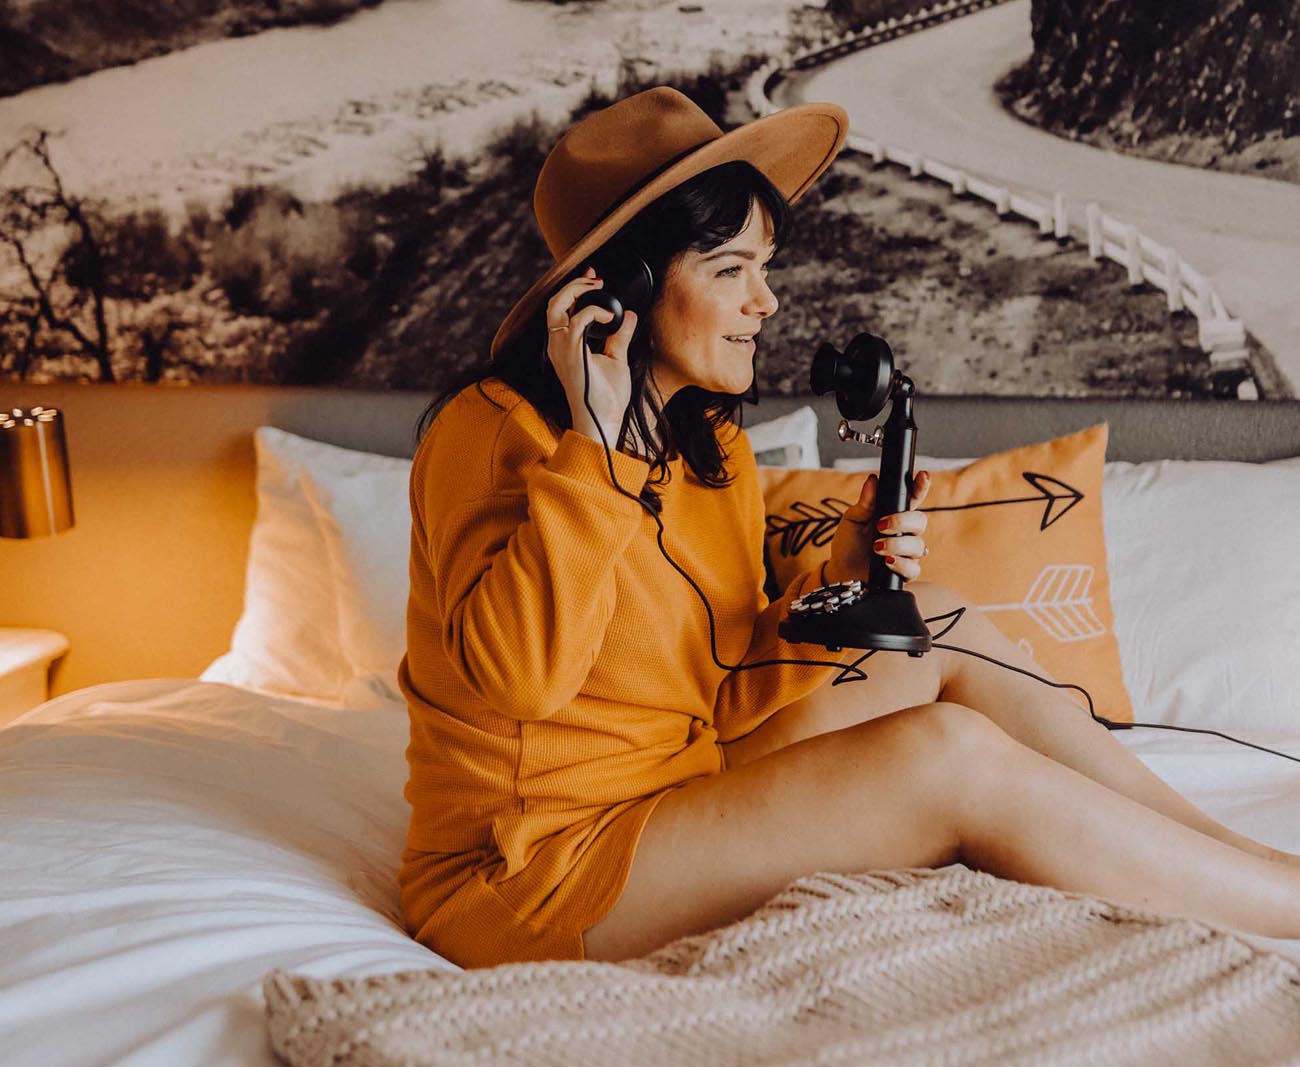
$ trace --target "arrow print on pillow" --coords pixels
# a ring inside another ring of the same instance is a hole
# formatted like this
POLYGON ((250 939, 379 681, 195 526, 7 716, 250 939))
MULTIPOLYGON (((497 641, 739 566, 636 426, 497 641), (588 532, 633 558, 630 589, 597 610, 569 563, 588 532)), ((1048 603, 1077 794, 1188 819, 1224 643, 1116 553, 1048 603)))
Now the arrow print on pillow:
POLYGON ((1090 588, 1095 572, 1092 566, 1084 564, 1057 564, 1044 567, 1021 603, 977 605, 981 612, 1010 611, 1025 611, 1054 639, 1061 642, 1074 642, 1102 635, 1107 631, 1093 609, 1090 588))
POLYGON ((947 507, 937 507, 920 509, 926 511, 954 511, 1022 503, 1036 503, 1045 504, 1039 530, 1045 530, 1069 512, 1085 496, 1082 492, 1051 476, 1024 471, 1020 475, 1037 491, 1036 495, 1018 498, 975 502, 947 507))
POLYGON ((822 502, 823 508, 797 500, 791 506, 791 510, 799 517, 789 518, 774 514, 766 515, 765 537, 780 535, 779 551, 783 556, 794 557, 808 545, 821 546, 830 542, 845 510, 851 506, 849 502, 834 498, 824 498, 822 502))
MULTIPOLYGON (((767 514, 765 537, 780 536, 779 552, 788 557, 796 555, 810 544, 820 547, 830 542, 845 510, 850 506, 850 502, 829 496, 821 501, 821 507, 796 500, 790 507, 797 517, 767 514)), ((1037 503, 1044 507, 1039 529, 1044 530, 1058 521, 1084 498, 1082 492, 1051 476, 1025 471, 1020 474, 1037 493, 1031 496, 974 502, 961 505, 920 508, 924 512, 960 511, 982 507, 1005 506, 1024 503, 1037 503)))

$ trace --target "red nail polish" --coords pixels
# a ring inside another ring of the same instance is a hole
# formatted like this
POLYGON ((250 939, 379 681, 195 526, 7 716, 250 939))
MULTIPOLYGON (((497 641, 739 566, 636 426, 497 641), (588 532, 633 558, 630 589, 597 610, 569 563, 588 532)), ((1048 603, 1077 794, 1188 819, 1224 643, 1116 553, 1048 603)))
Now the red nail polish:
POLYGON ((895 557, 891 556, 886 556, 884 557, 886 564, 891 565, 895 563, 895 557))
POLYGON ((880 540, 876 540, 873 544, 873 548, 878 551, 884 548, 884 540, 882 539, 880 540))

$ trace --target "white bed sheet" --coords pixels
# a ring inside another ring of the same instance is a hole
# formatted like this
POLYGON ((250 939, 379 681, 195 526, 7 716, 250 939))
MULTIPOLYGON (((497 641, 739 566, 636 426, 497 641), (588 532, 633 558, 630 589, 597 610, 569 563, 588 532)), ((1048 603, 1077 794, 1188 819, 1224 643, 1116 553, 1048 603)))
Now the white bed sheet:
POLYGON ((6 1065, 117 1064, 166 1065, 275 1064, 266 1039, 260 981, 275 966, 320 975, 361 975, 417 968, 456 968, 406 936, 399 923, 394 872, 404 841, 407 722, 404 707, 373 711, 338 710, 193 679, 102 684, 49 702, 0 732, 0 1058, 6 1065))
MULTIPOLYGON (((0 1056, 8 1067, 117 1064, 168 1067, 276 1064, 266 1040, 260 985, 264 974, 277 967, 322 977, 367 975, 412 969, 459 969, 403 934, 393 874, 404 842, 407 721, 402 705, 366 710, 331 708, 194 679, 161 679, 94 686, 50 701, 0 732, 0 1056)), ((1281 848, 1300 852, 1300 765, 1212 738, 1135 729, 1116 735, 1176 788, 1231 827, 1281 848)), ((1250 739, 1300 754, 1298 733, 1250 739)), ((1300 960, 1300 941, 1251 940, 1300 960)))

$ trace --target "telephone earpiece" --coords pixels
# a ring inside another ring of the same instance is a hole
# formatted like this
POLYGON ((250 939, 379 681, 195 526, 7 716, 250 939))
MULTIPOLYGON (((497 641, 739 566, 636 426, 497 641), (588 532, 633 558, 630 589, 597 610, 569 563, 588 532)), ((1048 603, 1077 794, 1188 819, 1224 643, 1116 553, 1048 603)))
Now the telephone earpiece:
POLYGON ((599 306, 610 312, 614 318, 607 322, 592 322, 583 335, 592 352, 604 353, 604 339, 617 332, 623 324, 625 310, 634 310, 639 320, 645 316, 652 302, 654 282, 649 266, 638 255, 597 254, 589 262, 604 283, 602 288, 585 293, 574 303, 573 314, 588 306, 599 306))
POLYGON ((607 322, 594 321, 585 329, 584 340, 591 351, 603 354, 605 338, 617 332, 622 327, 624 316, 624 306, 615 293, 602 290, 594 290, 583 295, 574 303, 574 313, 591 306, 599 306, 612 314, 613 318, 607 322))

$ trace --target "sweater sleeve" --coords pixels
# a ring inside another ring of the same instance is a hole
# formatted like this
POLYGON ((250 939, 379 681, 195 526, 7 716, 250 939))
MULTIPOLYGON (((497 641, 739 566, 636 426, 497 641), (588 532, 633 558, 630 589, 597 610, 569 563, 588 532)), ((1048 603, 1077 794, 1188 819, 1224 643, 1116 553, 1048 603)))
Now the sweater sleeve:
MULTIPOLYGON (((738 666, 770 660, 799 660, 836 665, 856 652, 850 648, 834 654, 818 644, 794 644, 778 636, 777 625, 788 613, 791 602, 820 585, 818 569, 807 570, 793 578, 779 599, 770 603, 764 587, 765 574, 762 559, 765 525, 765 514, 753 452, 743 432, 736 437, 737 479, 752 533, 748 546, 759 578, 753 595, 758 609, 749 646, 738 666)), ((811 693, 836 673, 834 666, 783 663, 727 672, 719 687, 714 706, 714 724, 720 741, 731 741, 752 731, 777 711, 811 693)))
MULTIPOLYGON (((551 716, 575 697, 593 667, 616 604, 615 568, 641 524, 642 505, 622 495, 611 482, 603 445, 569 429, 549 457, 516 471, 491 465, 493 486, 475 494, 453 460, 435 477, 426 477, 421 501, 445 654, 465 685, 484 701, 512 719, 535 721, 551 716)), ((649 475, 649 463, 624 453, 609 454, 620 486, 634 496, 640 493, 649 475)))

